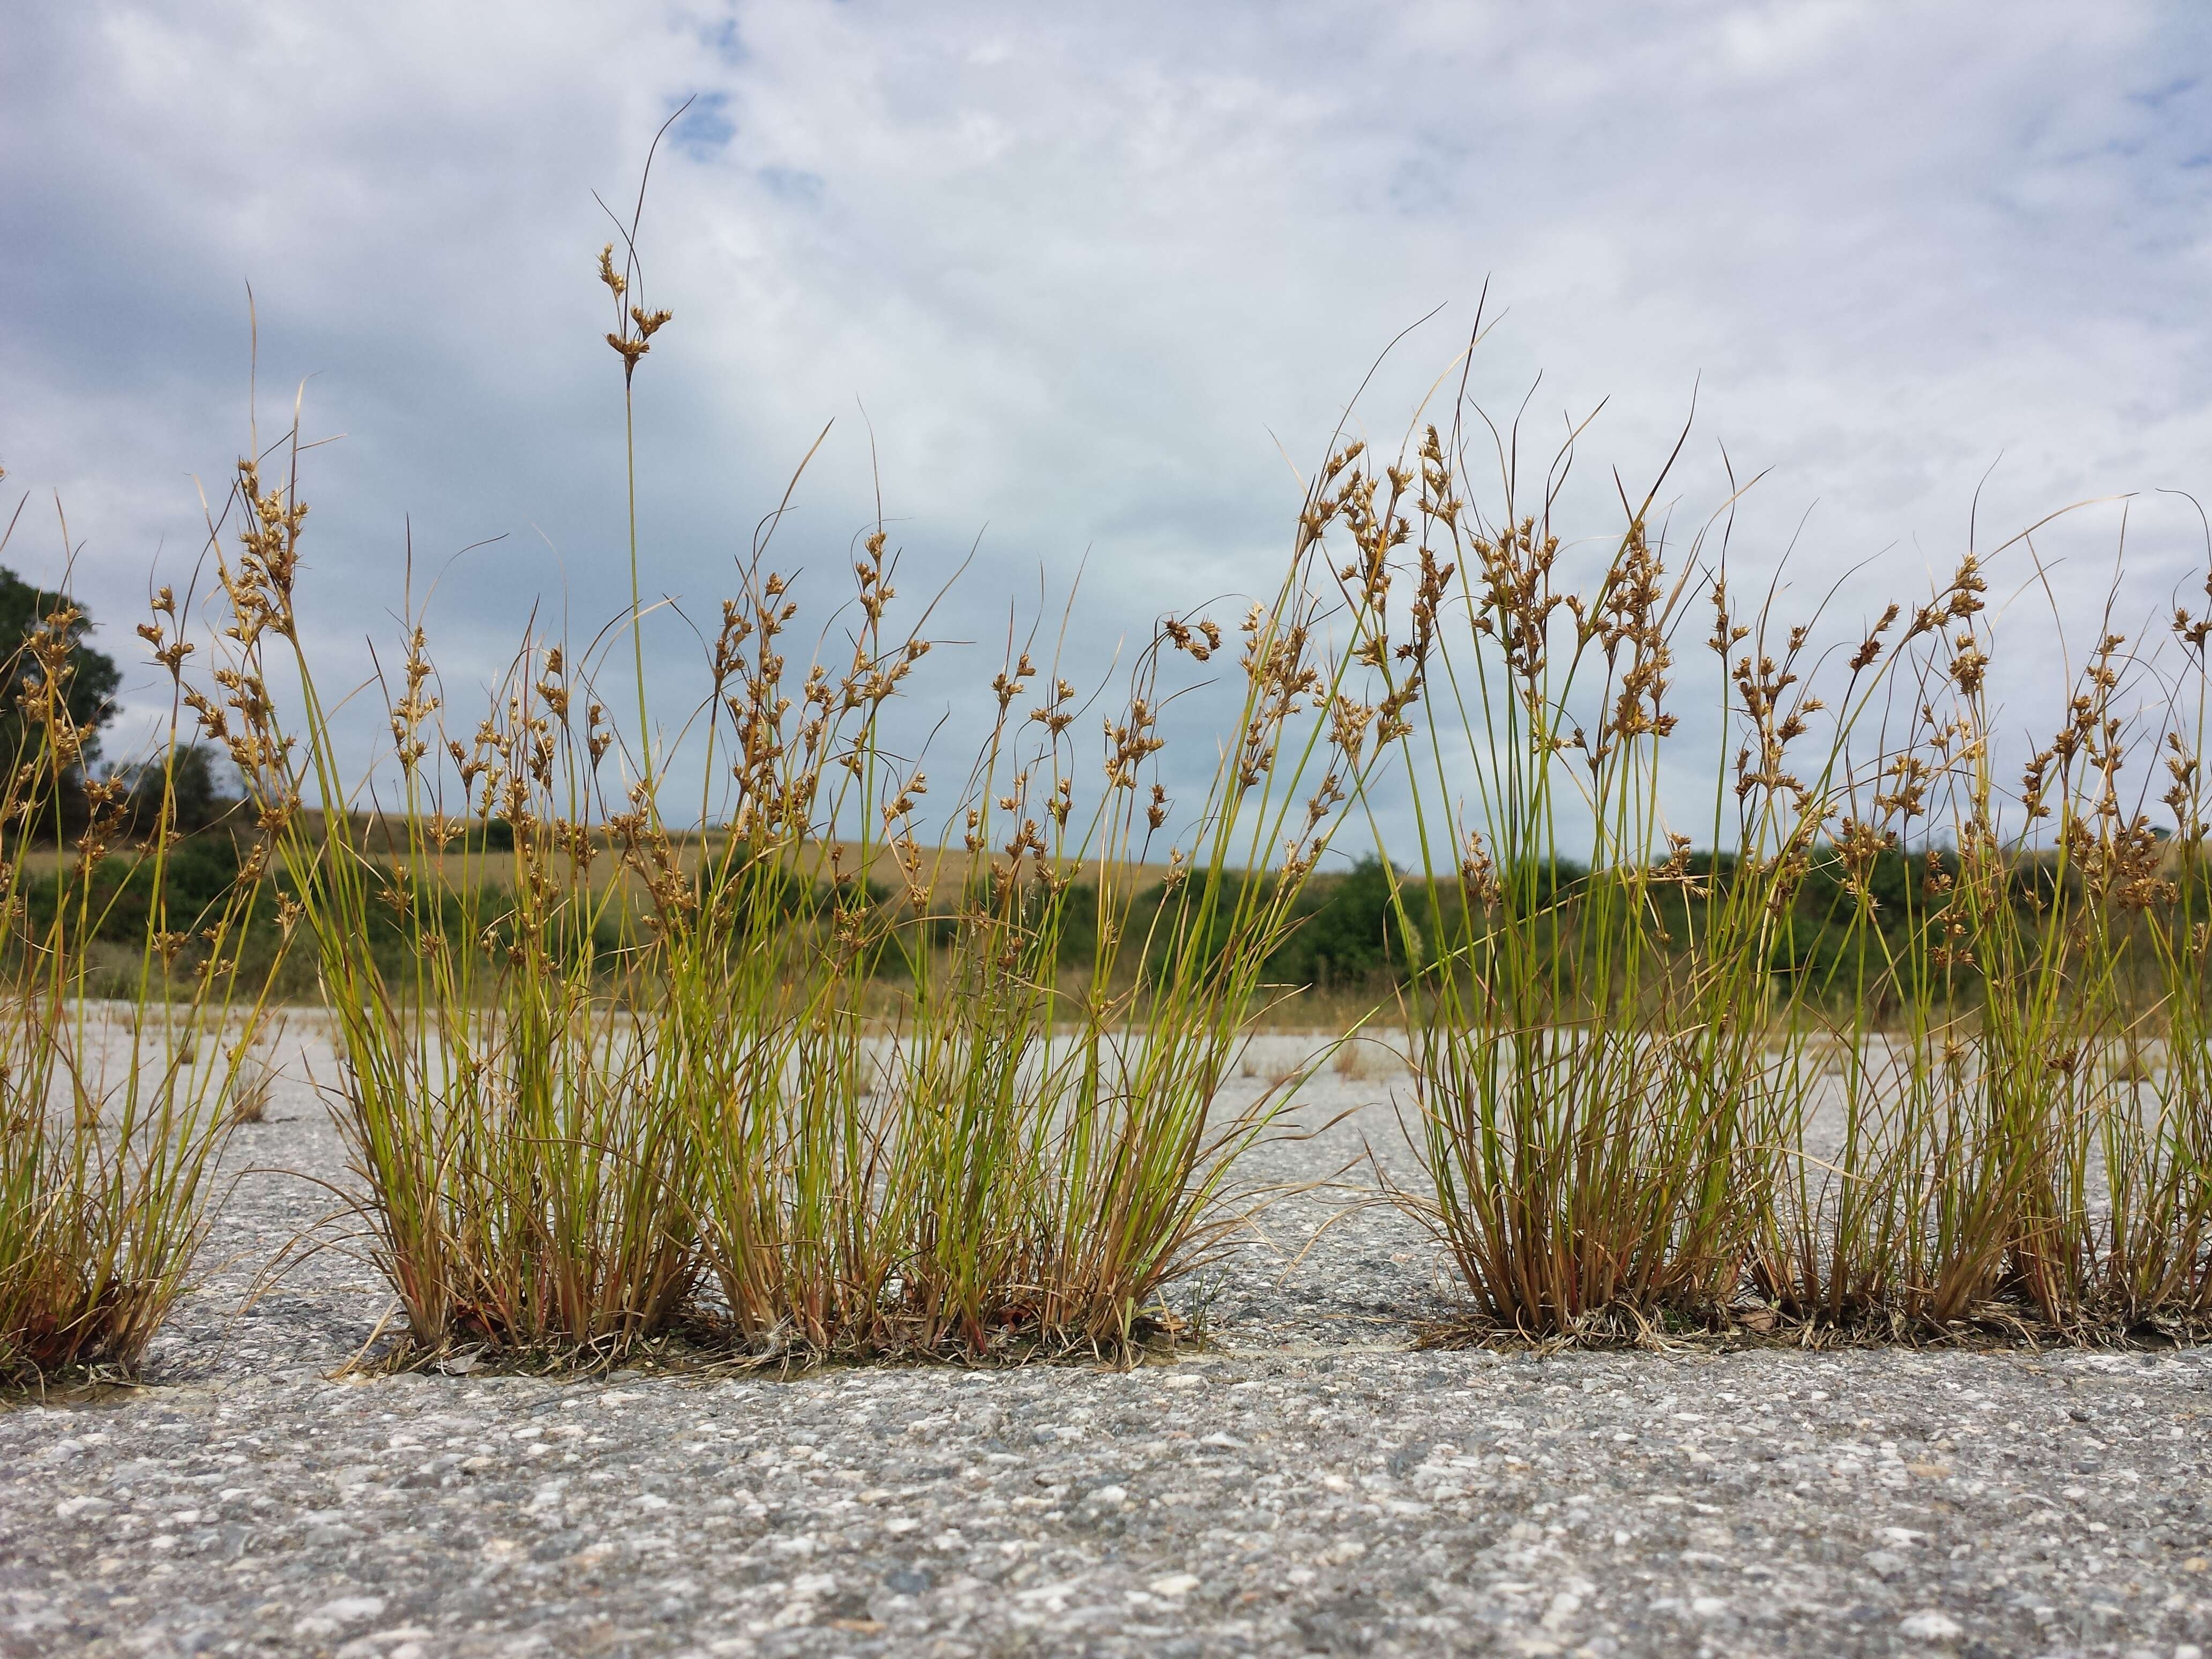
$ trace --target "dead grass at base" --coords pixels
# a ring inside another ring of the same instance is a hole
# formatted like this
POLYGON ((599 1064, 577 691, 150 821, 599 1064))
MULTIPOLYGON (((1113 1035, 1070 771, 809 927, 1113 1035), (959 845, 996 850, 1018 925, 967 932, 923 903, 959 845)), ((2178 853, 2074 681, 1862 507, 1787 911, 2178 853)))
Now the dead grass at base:
POLYGON ((70 1366, 52 1371, 21 1370, 0 1380, 0 1413, 27 1407, 104 1408, 125 1404, 144 1396, 149 1389, 133 1372, 120 1366, 104 1364, 70 1366))
MULTIPOLYGON (((661 1334, 617 1344, 508 1346, 449 1341, 434 1345, 414 1345, 403 1332, 387 1339, 377 1334, 357 1356, 328 1375, 331 1380, 416 1374, 475 1377, 512 1376, 567 1381, 622 1376, 708 1377, 764 1376, 784 1380, 844 1370, 1017 1370, 1036 1365, 1091 1365, 1125 1371, 1214 1351, 1202 1324, 1164 1311, 1139 1319, 1126 1341, 1059 1339, 1035 1331, 1010 1331, 998 1345, 980 1352, 959 1344, 893 1343, 869 1351, 831 1350, 788 1341, 770 1350, 748 1352, 729 1321, 695 1313, 661 1334)), ((110 1387, 135 1386, 116 1378, 110 1387)))
POLYGON ((1535 1334, 1473 1316, 1417 1322, 1414 1348, 1419 1351, 1484 1350, 1545 1356, 1576 1351, 1669 1352, 1830 1352, 1885 1349, 1986 1352, 2084 1350, 2169 1352, 2212 1342, 2212 1321, 2122 1319, 2085 1320, 2063 1328, 2042 1319, 2031 1304, 1991 1302, 1950 1322, 1915 1321, 1900 1315, 1871 1316, 1852 1322, 1790 1318, 1768 1307, 1735 1307, 1702 1323, 1671 1316, 1656 1321, 1624 1309, 1589 1316, 1570 1330, 1535 1334))

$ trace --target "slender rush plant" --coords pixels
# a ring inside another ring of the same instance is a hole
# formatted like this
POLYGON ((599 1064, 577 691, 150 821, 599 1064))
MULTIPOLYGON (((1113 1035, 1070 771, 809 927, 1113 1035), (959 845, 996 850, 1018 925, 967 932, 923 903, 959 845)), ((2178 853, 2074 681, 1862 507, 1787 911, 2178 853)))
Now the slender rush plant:
POLYGON ((0 783, 0 1383, 80 1372, 129 1376, 179 1294, 206 1228, 213 1176, 232 1124, 228 1103, 268 988, 241 972, 240 939, 262 886, 266 849, 256 847, 235 886, 203 915, 170 914, 166 874, 177 827, 176 771, 185 656, 176 601, 165 586, 140 631, 173 683, 172 713, 160 762, 137 769, 161 785, 151 823, 131 828, 132 783, 123 775, 78 781, 92 735, 70 713, 69 690, 82 613, 59 600, 12 649, 0 678, 16 693, 16 744, 0 783), (98 943, 129 884, 151 893, 144 933, 124 977, 136 1009, 100 1000, 119 975, 98 943), (64 802, 81 790, 86 820, 67 851, 64 802), (35 849, 45 842, 58 849, 52 876, 34 872, 35 849))
POLYGON ((1992 1326, 2087 1333, 2204 1316, 2212 1200, 2203 1073, 2202 713, 2207 624, 2180 611, 2172 623, 2199 711, 2161 682, 2155 732, 2172 825, 2153 826, 2148 783, 2123 783, 2141 739, 2120 709, 2131 678, 2154 671, 2106 620, 2056 730, 2008 791, 1997 776, 2002 731, 1986 687, 1995 641, 1982 556, 1970 553, 1924 605, 1888 607, 1844 661, 1815 655, 1813 628, 1737 612, 1728 592, 1726 539, 1667 554, 1648 490, 1585 586, 1567 580, 1555 514, 1575 440, 1551 468, 1536 511, 1517 506, 1517 434, 1496 434, 1503 503, 1493 517, 1473 509, 1466 436, 1456 425, 1389 473, 1417 509, 1404 570, 1449 621, 1392 657, 1393 672, 1449 689, 1405 760, 1423 857, 1394 890, 1401 933, 1429 942, 1406 990, 1425 1190, 1394 1194, 1432 1224, 1462 1273, 1477 1322, 1545 1338, 1641 1333, 1660 1320, 1893 1334, 1992 1326), (1723 719, 1741 735, 1735 762, 1717 768, 1707 853, 1662 811, 1662 757, 1682 748, 1669 698, 1683 603, 1701 590, 1711 603, 1723 719))
MULTIPOLYGON (((1407 481, 1418 489, 1417 579, 1438 593, 1427 674, 1447 687, 1452 720, 1431 719, 1425 748, 1407 747, 1404 775, 1423 830, 1421 878, 1400 888, 1400 919, 1438 946, 1410 990, 1419 1145, 1431 1191, 1400 1196, 1437 1229, 1484 1319, 1540 1336, 1674 1310, 1704 1317, 1732 1297, 1755 1202, 1760 1146, 1778 1099, 1759 1042, 1771 999, 1764 969, 1774 917, 1820 817, 1820 783, 1800 781, 1788 757, 1819 703, 1791 692, 1802 629, 1780 656, 1747 657, 1724 679, 1749 730, 1730 822, 1717 803, 1714 854, 1701 872, 1660 807, 1661 758, 1677 721, 1669 704, 1676 627, 1701 574, 1696 543, 1671 580, 1651 516, 1659 482, 1638 502, 1588 588, 1565 585, 1553 514, 1568 457, 1553 467, 1539 510, 1521 511, 1513 441, 1500 442, 1503 507, 1493 520, 1475 513, 1463 437, 1427 428, 1407 481), (1460 778, 1473 781, 1473 821, 1447 805, 1460 778), (1568 850, 1577 821, 1586 826, 1586 847, 1568 850)), ((1729 611, 1723 583, 1708 576, 1717 609, 1714 648, 1723 662, 1748 632, 1729 611)))
POLYGON ((1218 1249, 1238 1210, 1227 1183, 1235 1158, 1272 1121, 1275 1101, 1219 1116, 1213 1110, 1231 1055, 1262 1000, 1261 967, 1290 930, 1297 897, 1358 774, 1373 711, 1345 700, 1346 660, 1320 665, 1309 569, 1342 505, 1316 496, 1279 592, 1244 617, 1240 733, 1200 812, 1196 853, 1171 849, 1166 885, 1145 914, 1127 872, 1146 865, 1170 811, 1164 784, 1143 781, 1155 753, 1163 659, 1210 659, 1225 636, 1211 621, 1170 618, 1137 661, 1121 714, 1105 722, 1102 792, 1082 811, 1072 739, 1077 690, 1021 650, 993 678, 996 719, 955 811, 961 842, 925 850, 914 822, 924 775, 886 768, 874 736, 878 712, 927 645, 879 632, 891 589, 880 530, 858 568, 862 629, 842 671, 811 668, 793 730, 774 641, 793 616, 782 577, 749 577, 715 651, 737 786, 726 851, 707 879, 700 911, 744 918, 703 933, 714 967, 683 974, 684 1024, 704 1034, 693 1091, 702 1243, 741 1340, 757 1351, 981 1353, 1125 1346, 1157 1310, 1160 1288, 1218 1249), (866 970, 890 963, 913 988, 872 1041, 856 1013, 866 970), (846 846, 870 869, 878 853, 899 875, 903 908, 872 904, 842 878, 846 846), (1059 975, 1063 933, 1083 902, 1095 958, 1072 986, 1059 975), (830 883, 809 901, 793 879, 810 848, 829 844, 830 883), (831 840, 844 810, 827 779, 858 794, 858 837, 831 840))
POLYGON ((932 642, 889 624, 897 559, 878 525, 856 563, 849 637, 795 674, 784 654, 799 601, 768 560, 781 509, 765 520, 708 653, 702 792, 693 830, 669 827, 643 673, 635 493, 634 373, 669 313, 642 308, 633 241, 623 270, 604 249, 599 275, 623 312, 608 343, 623 357, 639 753, 628 757, 593 688, 599 659, 562 641, 528 641, 471 740, 447 731, 424 625, 410 611, 398 683, 386 686, 398 810, 363 812, 301 635, 297 415, 283 479, 241 461, 238 547, 216 547, 234 650, 202 720, 238 757, 316 951, 348 1061, 339 1110, 376 1259, 423 1351, 462 1342, 614 1359, 693 1312, 752 1354, 963 1352, 1127 1345, 1155 1309, 1161 1287, 1220 1247, 1234 1218, 1229 1172, 1279 1103, 1216 1114, 1231 1055, 1267 998, 1263 968, 1292 927, 1302 889, 1373 758, 1403 732, 1411 693, 1361 703, 1349 688, 1381 660, 1378 590, 1341 611, 1359 652, 1328 655, 1316 572, 1338 528, 1379 576, 1396 527, 1352 448, 1332 458, 1308 498, 1279 589, 1242 620, 1238 726, 1162 894, 1140 895, 1127 872, 1147 861, 1170 808, 1155 761, 1163 660, 1208 661, 1225 636, 1212 621, 1170 617, 1139 659, 1101 757, 1104 787, 1078 816, 1074 689, 1055 673, 1039 708, 1019 714, 1037 672, 1025 653, 995 679, 996 723, 936 855, 936 878, 973 899, 941 915, 916 819, 927 777, 885 747, 884 720, 932 642), (1059 942, 1079 877, 1089 878, 1097 957, 1081 987, 1059 982, 1059 942), (296 732, 270 690, 272 647, 301 695, 296 732), (872 880, 886 861, 902 890, 886 897, 872 880), (866 1009, 890 996, 888 1027, 871 1032, 866 1009))

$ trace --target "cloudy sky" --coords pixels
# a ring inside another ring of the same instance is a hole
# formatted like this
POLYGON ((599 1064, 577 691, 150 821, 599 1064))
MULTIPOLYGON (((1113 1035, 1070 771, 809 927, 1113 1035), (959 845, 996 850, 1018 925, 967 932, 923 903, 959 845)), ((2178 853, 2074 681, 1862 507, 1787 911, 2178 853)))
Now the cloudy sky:
MULTIPOLYGON (((1981 479, 1984 542, 2075 500, 2132 493, 2121 610, 2130 624, 2202 575, 2202 531, 2175 489, 2212 492, 2212 14, 2191 4, 1741 4, 1042 7, 789 3, 34 3, 12 8, 0 78, 0 465, 31 500, 5 558, 27 573, 60 566, 53 499, 66 506, 77 585, 122 655, 153 564, 180 580, 198 550, 196 477, 219 481, 247 439, 248 283, 257 299, 264 428, 304 380, 309 433, 344 436, 309 458, 313 645, 334 676, 357 678, 399 606, 409 526, 452 702, 503 660, 535 605, 586 635, 624 604, 620 383, 592 264, 607 228, 592 193, 627 199, 654 129, 691 98, 656 166, 642 240, 651 301, 677 313, 638 375, 647 586, 704 614, 815 432, 835 422, 785 532, 787 560, 835 571, 880 487, 916 593, 976 555, 934 632, 986 642, 1084 571, 1078 665, 1097 670, 1158 611, 1264 587, 1286 546, 1299 485, 1380 349, 1416 320, 1353 417, 1388 439, 1466 337, 1486 282, 1500 323, 1475 355, 1470 392, 1546 437, 1609 398, 1583 455, 1589 477, 1649 475, 1696 401, 1696 427, 1668 496, 1692 523, 1723 499, 1722 453, 1762 480, 1737 520, 1734 558, 1770 569, 1788 546, 1804 594, 1863 562, 1838 601, 1844 625, 1956 558, 1981 479)), ((2079 513, 2040 543, 2074 611, 2112 580, 2120 509, 2079 513)), ((927 688, 958 725, 996 650, 979 644, 927 688)), ((667 613, 648 632, 670 707, 681 702, 687 636, 667 613)), ((2007 684, 2023 698, 2049 677, 2039 647, 2007 684)), ((1592 492, 1587 532, 1615 528, 1592 492)))

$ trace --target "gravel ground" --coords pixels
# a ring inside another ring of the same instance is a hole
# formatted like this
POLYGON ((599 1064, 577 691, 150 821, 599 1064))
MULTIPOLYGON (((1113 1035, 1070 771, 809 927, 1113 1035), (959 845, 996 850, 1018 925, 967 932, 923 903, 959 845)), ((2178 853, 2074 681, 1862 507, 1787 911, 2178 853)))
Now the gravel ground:
MULTIPOLYGON (((2197 1656, 2212 1640, 2212 1494, 2204 1486, 2212 1354, 1755 1352, 1531 1356, 1411 1351, 1412 1320, 1449 1307, 1433 1252, 1418 1229, 1382 1207, 1354 1211, 1297 1256, 1332 1204, 1321 1194, 1284 1203, 1204 1290, 1215 1346, 1179 1363, 1141 1369, 844 1370, 789 1381, 635 1376, 568 1383, 471 1374, 329 1381, 389 1305, 370 1273, 337 1250, 318 1255, 246 1312, 241 1297, 259 1264, 331 1207, 298 1172, 337 1173, 337 1142, 311 1094, 289 1079, 231 1160, 241 1172, 212 1237, 202 1280, 152 1354, 146 1387, 90 1402, 0 1406, 0 1656, 264 1653, 403 1659, 486 1655, 2075 1653, 2197 1656)), ((1312 1179, 1397 1138, 1387 1075, 1316 1081, 1306 1118, 1364 1108, 1324 1137, 1267 1149, 1260 1173, 1312 1179)), ((1255 1069, 1290 1063, 1279 1039, 1255 1069)))

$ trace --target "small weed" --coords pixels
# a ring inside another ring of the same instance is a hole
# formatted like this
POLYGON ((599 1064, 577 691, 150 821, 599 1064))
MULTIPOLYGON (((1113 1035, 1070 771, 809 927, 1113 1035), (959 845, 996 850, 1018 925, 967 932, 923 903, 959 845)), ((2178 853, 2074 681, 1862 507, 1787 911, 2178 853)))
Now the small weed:
POLYGON ((287 1017, 280 1012, 268 1017, 249 1039, 240 1044, 228 1083, 229 1118, 235 1126, 264 1122, 274 1086, 283 1070, 277 1050, 289 1028, 287 1017))

